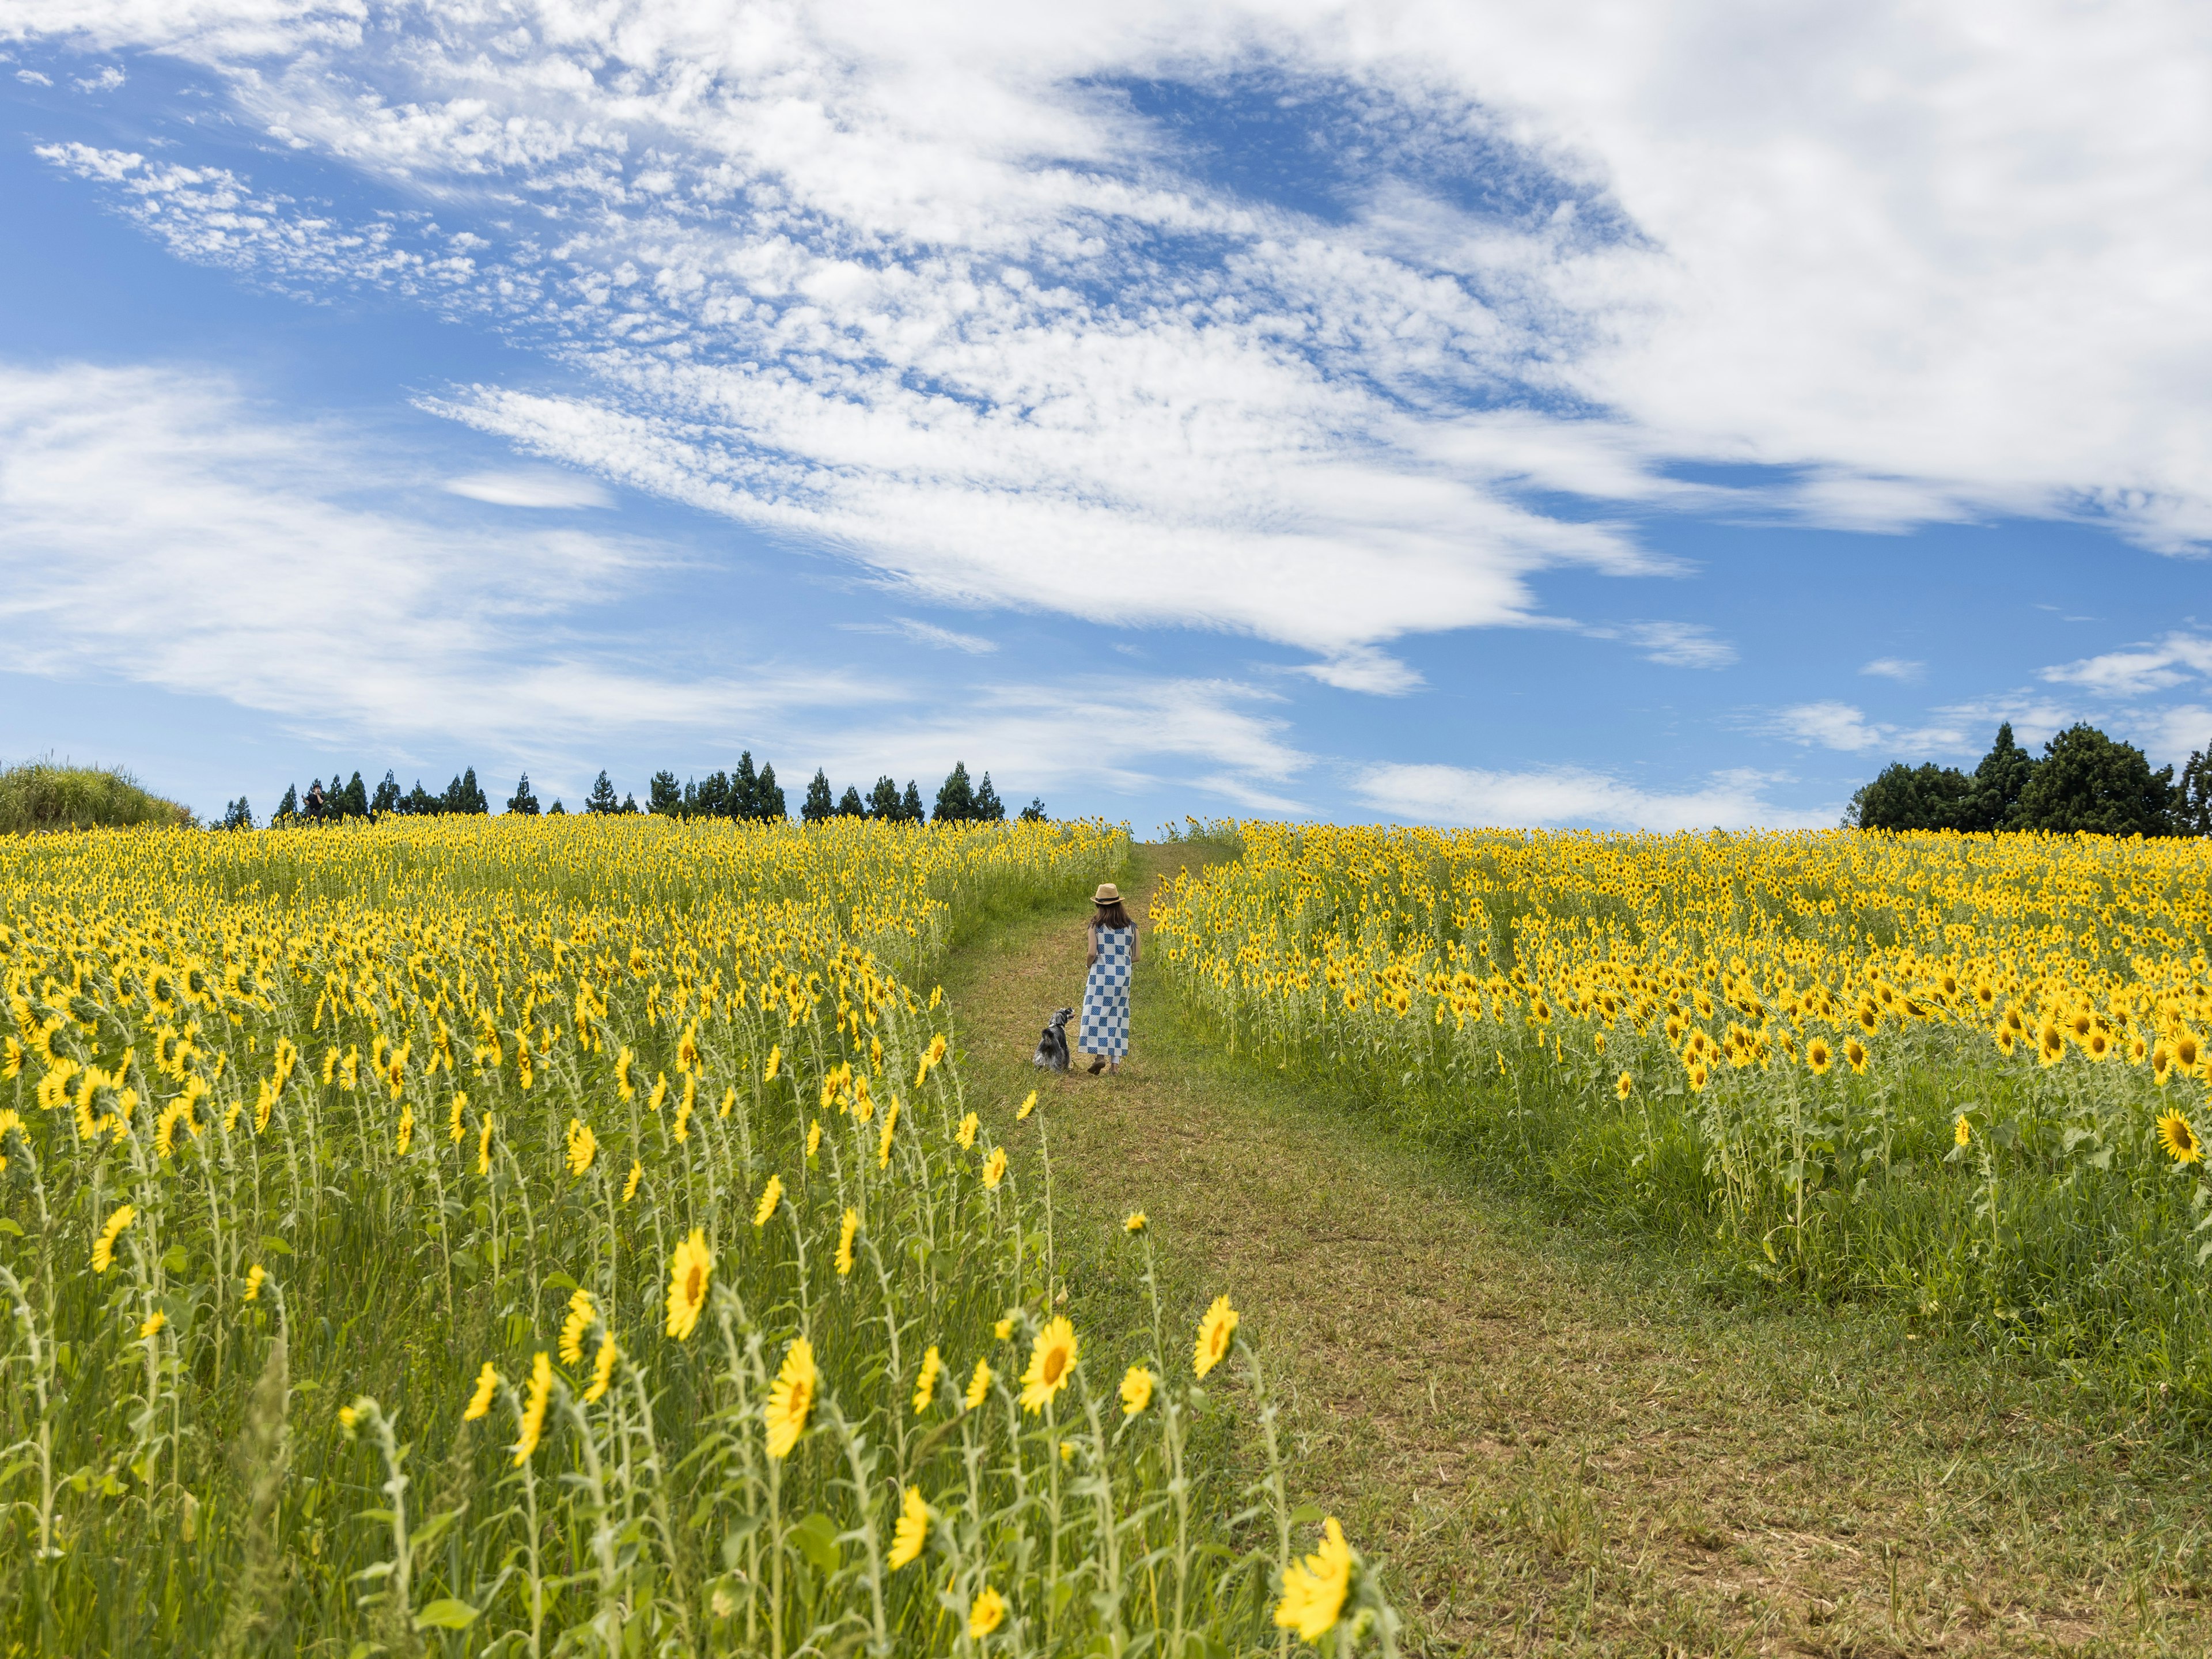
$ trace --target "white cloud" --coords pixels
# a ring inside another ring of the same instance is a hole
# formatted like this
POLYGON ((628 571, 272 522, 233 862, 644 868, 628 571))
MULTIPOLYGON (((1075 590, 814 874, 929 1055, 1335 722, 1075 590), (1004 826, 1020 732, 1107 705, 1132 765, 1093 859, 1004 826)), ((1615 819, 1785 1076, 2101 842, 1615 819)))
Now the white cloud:
POLYGON ((1469 826, 1541 827, 1566 826, 1662 830, 1759 828, 1784 829, 1831 827, 1839 820, 1840 806, 1806 811, 1778 807, 1763 797, 1769 775, 1743 769, 1717 773, 1701 787, 1678 792, 1650 791, 1606 774, 1574 767, 1504 773, 1431 764, 1386 764, 1366 768, 1355 779, 1354 793, 1375 810, 1402 820, 1469 826))
POLYGON ((999 650, 996 642, 987 638, 950 629, 915 618, 901 617, 882 623, 842 623, 835 625, 845 631, 900 636, 932 648, 954 650, 975 655, 990 654, 999 650))
POLYGON ((1869 720, 1858 707, 1832 699, 1787 707, 1764 720, 1757 729, 1802 744, 1852 754, 1880 750, 1887 756, 1920 758, 1937 755, 1978 755, 1985 750, 1999 723, 2010 722, 2022 744, 2039 742, 2079 718, 2069 709, 2023 691, 1945 706, 1929 711, 1927 724, 1915 727, 1869 720))
POLYGON ((2050 683, 2079 685, 2101 696, 2135 697, 2183 684, 2192 676, 2212 677, 2212 638, 2173 632, 2157 642, 2106 653, 2043 670, 2040 678, 2050 683))
POLYGON ((51 87, 53 83, 50 77, 40 72, 28 70, 17 70, 15 76, 19 82, 26 84, 51 87))
MULTIPOLYGON (((860 559, 926 599, 1243 631, 1310 652, 1324 683, 1392 692, 1413 680, 1382 647, 1406 633, 1529 621, 1536 574, 1564 565, 1652 574, 1671 568, 1586 504, 1714 507, 1880 530, 2008 512, 2100 518, 2168 552, 2212 538, 2211 128, 2200 118, 2212 22, 2184 0, 2106 10, 2053 0, 1746 10, 1669 0, 1638 9, 1485 0, 934 9, 877 3, 725 12, 662 0, 421 7, 354 0, 15 0, 0 33, 94 52, 154 48, 210 68, 240 120, 358 176, 399 206, 349 216, 226 170, 58 143, 40 152, 99 187, 176 252, 305 293, 372 283, 495 328, 586 373, 575 396, 463 386, 426 404, 532 452, 860 559), (1274 136, 1326 213, 1212 179, 1188 126, 1145 118, 1128 81, 1172 82, 1222 112, 1297 106, 1315 125, 1274 136), (1723 491, 1674 476, 1676 460, 1771 465, 1782 481, 1723 491)), ((1644 641, 1656 660, 1718 666, 1723 641, 1644 641)))
POLYGON ((1296 671, 1337 689, 1382 696, 1401 696, 1423 685, 1423 678, 1408 665, 1386 653, 1369 647, 1340 648, 1318 663, 1300 665, 1296 671))
POLYGON ((1863 676, 1885 678, 1908 684, 1915 683, 1924 677, 1925 664, 1917 660, 1887 657, 1870 660, 1858 671, 1863 676))
POLYGON ((611 507, 611 495, 597 481, 571 473, 532 470, 499 470, 461 475, 447 480, 442 488, 453 494, 495 505, 534 508, 566 509, 611 507))
POLYGON ((1592 637, 1622 640, 1638 648, 1646 659, 1663 665, 1712 670, 1726 668, 1740 660, 1735 647, 1703 623, 1661 621, 1592 625, 1583 630, 1592 637))
POLYGON ((80 92, 93 93, 112 90, 124 85, 126 80, 125 73, 116 65, 106 65, 91 76, 75 79, 73 83, 80 92))

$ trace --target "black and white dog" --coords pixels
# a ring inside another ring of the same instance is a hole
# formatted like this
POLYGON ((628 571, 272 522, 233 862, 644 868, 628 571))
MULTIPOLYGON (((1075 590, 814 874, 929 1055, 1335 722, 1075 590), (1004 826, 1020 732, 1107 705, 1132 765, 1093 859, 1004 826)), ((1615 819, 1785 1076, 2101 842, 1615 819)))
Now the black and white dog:
POLYGON ((1038 1067, 1064 1073, 1070 1068, 1070 1051, 1064 1028, 1075 1012, 1072 1008, 1063 1007, 1057 1012, 1043 1030, 1033 1057, 1033 1065, 1038 1067))

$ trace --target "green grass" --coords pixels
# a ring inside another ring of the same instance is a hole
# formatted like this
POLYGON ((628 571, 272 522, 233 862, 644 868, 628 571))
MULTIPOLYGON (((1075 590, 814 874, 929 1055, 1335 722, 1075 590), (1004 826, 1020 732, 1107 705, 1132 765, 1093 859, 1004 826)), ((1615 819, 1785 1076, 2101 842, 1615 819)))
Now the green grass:
MULTIPOLYGON (((1483 1181, 1458 1158, 1347 1107, 1345 1083, 1226 1057, 1147 964, 1137 978, 1133 1056, 1118 1079, 1068 1078, 1044 1088, 1056 1209, 1064 1236, 1103 1242, 1129 1207, 1151 1215, 1170 1320, 1192 1320, 1213 1294, 1231 1293, 1283 1394, 1296 1493, 1339 1515, 1409 1616, 1417 1651, 1594 1655, 2203 1652, 2212 1643, 2205 1480, 2187 1446, 2154 1410, 2117 1413, 2107 1398, 1877 1305, 1817 1308, 1714 1275, 1703 1253, 1483 1181)), ((969 1047, 971 1087, 1010 1091, 1036 1081, 1025 1060, 1044 1016, 1080 991, 1080 914, 1018 921, 957 957, 945 979, 969 1047)), ((1160 874, 1224 855, 1218 845, 1141 848, 1124 888, 1140 899, 1160 874)), ((1122 1291, 1072 1273, 1079 1323, 1114 1314, 1122 1291)))
POLYGON ((189 825, 195 820, 190 808, 150 793, 125 769, 75 766, 46 757, 0 769, 0 833, 16 834, 97 828, 189 825))

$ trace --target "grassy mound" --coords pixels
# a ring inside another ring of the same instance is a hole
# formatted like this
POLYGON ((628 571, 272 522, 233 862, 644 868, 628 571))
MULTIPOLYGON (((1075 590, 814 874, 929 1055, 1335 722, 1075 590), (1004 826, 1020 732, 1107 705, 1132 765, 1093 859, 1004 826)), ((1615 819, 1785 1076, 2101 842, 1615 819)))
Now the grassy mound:
POLYGON ((0 833, 21 834, 37 831, 142 825, 191 825, 195 820, 189 807, 150 793, 126 769, 82 767, 57 763, 47 757, 0 769, 0 833))

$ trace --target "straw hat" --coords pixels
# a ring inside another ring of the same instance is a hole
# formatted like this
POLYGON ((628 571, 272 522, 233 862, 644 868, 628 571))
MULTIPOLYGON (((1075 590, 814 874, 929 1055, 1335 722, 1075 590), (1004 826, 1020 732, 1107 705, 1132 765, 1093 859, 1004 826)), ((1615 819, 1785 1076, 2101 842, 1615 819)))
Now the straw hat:
POLYGON ((1121 896, 1115 884, 1109 882, 1100 884, 1094 895, 1094 903, 1100 907, 1121 902, 1121 896))

